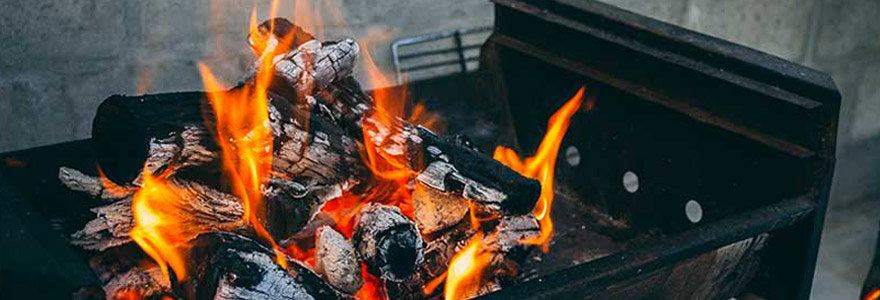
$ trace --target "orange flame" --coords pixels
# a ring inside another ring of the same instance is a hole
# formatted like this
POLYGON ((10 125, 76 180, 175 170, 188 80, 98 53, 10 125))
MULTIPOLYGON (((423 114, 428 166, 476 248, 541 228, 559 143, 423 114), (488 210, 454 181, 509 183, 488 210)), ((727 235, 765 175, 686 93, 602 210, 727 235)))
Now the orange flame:
POLYGON ((880 289, 876 288, 875 288, 865 296, 864 300, 876 300, 880 299, 880 289))
MULTIPOLYGON (((223 155, 224 174, 229 178, 234 194, 243 200, 244 208, 244 219, 250 222, 258 236, 266 240, 275 250, 277 263, 283 267, 287 268, 287 259, 262 224, 265 213, 261 208, 262 199, 261 186, 268 181, 272 166, 272 150, 273 140, 268 117, 268 101, 267 90, 273 74, 271 60, 263 60, 256 77, 253 88, 244 88, 228 92, 211 92, 209 96, 216 119, 217 141, 221 148, 223 155)), ((206 90, 211 91, 222 90, 222 87, 205 65, 199 64, 206 90)))
POLYGON ((467 299, 476 296, 483 282, 483 271, 489 264, 491 258, 491 254, 480 250, 483 234, 480 232, 473 236, 466 246, 454 256, 449 265, 446 274, 446 282, 444 288, 444 300, 467 299))
POLYGON ((170 281, 169 265, 180 282, 186 277, 185 259, 186 251, 181 251, 186 248, 186 243, 195 233, 191 231, 192 226, 188 226, 186 217, 179 214, 180 207, 186 200, 181 196, 182 192, 166 180, 167 172, 155 177, 145 168, 143 179, 143 185, 133 197, 132 202, 132 212, 135 225, 130 233, 131 238, 159 265, 165 278, 170 281))
MULTIPOLYGON (((272 149, 272 136, 268 123, 268 101, 267 90, 272 74, 271 60, 263 60, 252 87, 226 92, 217 92, 224 89, 206 66, 199 64, 206 91, 213 91, 208 94, 216 119, 216 139, 222 150, 224 174, 228 179, 234 194, 243 201, 244 211, 243 219, 251 224, 258 236, 264 239, 276 250, 276 262, 283 267, 287 268, 287 259, 277 246, 260 221, 265 212, 259 210, 262 199, 261 186, 267 182, 271 171, 272 149)), ((194 218, 187 218, 184 214, 185 192, 174 186, 168 179, 171 168, 156 178, 144 167, 143 184, 133 197, 132 208, 134 223, 130 236, 160 267, 166 279, 170 280, 169 266, 180 281, 187 275, 185 260, 188 249, 187 241, 201 233, 193 222, 194 218)), ((252 25, 257 15, 252 14, 252 25)))
MULTIPOLYGON (((554 196, 553 182, 556 159, 561 143, 570 123, 570 119, 582 104, 585 88, 583 87, 556 112, 549 119, 548 129, 535 155, 524 160, 520 159, 519 155, 511 149, 500 146, 496 148, 493 158, 527 177, 539 179, 542 189, 539 200, 533 212, 541 227, 541 234, 537 237, 520 241, 525 244, 540 245, 545 253, 549 251, 549 243, 553 234, 553 224, 550 213, 554 196)), ((589 102, 588 108, 593 105, 589 102)))

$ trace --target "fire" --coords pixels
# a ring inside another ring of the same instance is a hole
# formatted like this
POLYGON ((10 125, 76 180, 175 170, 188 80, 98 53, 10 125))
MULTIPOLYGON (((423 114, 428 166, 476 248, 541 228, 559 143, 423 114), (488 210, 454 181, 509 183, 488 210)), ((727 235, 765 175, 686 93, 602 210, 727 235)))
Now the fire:
POLYGON ((880 288, 875 288, 865 296, 864 300, 876 300, 880 299, 880 288))
MULTIPOLYGON (((496 148, 493 158, 525 176, 539 180, 542 188, 540 197, 533 212, 541 227, 541 234, 536 238, 519 241, 524 244, 541 245, 545 254, 549 249, 549 245, 553 232, 553 224, 550 215, 553 198, 553 177, 555 169, 555 164, 560 145, 570 123, 570 119, 581 106, 583 99, 585 88, 581 87, 577 93, 552 115, 549 121, 548 130, 543 139, 536 154, 524 160, 515 152, 511 149, 500 146, 496 148)), ((428 284, 423 291, 427 295, 431 294, 436 287, 445 280, 444 293, 445 300, 466 299, 475 296, 484 282, 483 274, 488 266, 491 259, 491 254, 480 251, 483 234, 481 230, 468 242, 467 246, 458 252, 451 260, 445 273, 428 284)), ((472 204, 470 218, 473 228, 479 229, 481 223, 491 220, 491 218, 477 218, 472 204)), ((588 103, 587 108, 591 107, 593 103, 588 103)))
POLYGON ((483 282, 483 273, 485 269, 489 264, 491 255, 480 250, 483 234, 479 231, 475 236, 471 238, 467 245, 453 257, 449 264, 445 275, 444 300, 466 299, 475 296, 479 290, 483 282))
MULTIPOLYGON (((275 249, 277 263, 283 267, 287 268, 287 259, 262 224, 266 212, 261 209, 262 197, 261 187, 268 181, 272 166, 272 150, 273 140, 268 117, 268 99, 267 90, 273 74, 271 60, 265 59, 260 65, 252 87, 247 87, 229 92, 211 92, 209 96, 216 120, 216 139, 222 150, 223 158, 224 175, 228 177, 234 194, 243 200, 244 208, 244 219, 250 222, 258 236, 264 239, 275 249)), ((224 90, 206 65, 199 64, 206 90, 211 91, 224 90)), ((274 46, 268 45, 263 56, 274 52, 274 46)))
MULTIPOLYGON (((287 259, 263 226, 260 220, 265 212, 260 210, 262 199, 261 186, 267 182, 271 171, 272 149, 272 137, 268 122, 268 103, 267 88, 273 74, 271 60, 263 60, 252 86, 228 92, 216 92, 224 89, 206 66, 199 64, 206 90, 212 91, 209 96, 216 120, 216 139, 222 150, 224 175, 230 184, 233 194, 243 200, 244 212, 243 218, 251 224, 258 236, 264 239, 276 250, 276 262, 286 269, 287 259)), ((132 204, 134 226, 130 234, 132 238, 161 268, 165 278, 170 280, 169 267, 173 270, 178 280, 183 280, 187 274, 185 260, 187 252, 186 242, 199 234, 189 219, 182 215, 183 192, 168 181, 169 174, 154 176, 145 168, 142 186, 133 197, 132 204)), ((275 49, 266 46, 268 52, 275 49)))
MULTIPOLYGON (((545 253, 549 251, 549 243, 553 234, 553 224, 550 213, 554 196, 553 183, 555 164, 561 142, 567 130, 572 116, 581 106, 585 90, 583 86, 576 94, 551 116, 548 123, 548 129, 535 155, 524 160, 520 159, 519 155, 511 149, 500 146, 496 148, 493 158, 525 176, 539 180, 542 188, 539 200, 533 212, 541 227, 541 233, 538 237, 521 241, 526 244, 540 245, 545 253)), ((591 107, 592 103, 588 103, 587 108, 591 107)))
POLYGON ((179 215, 180 207, 185 201, 180 190, 167 181, 167 172, 156 177, 146 170, 143 177, 143 185, 133 197, 132 202, 133 219, 135 225, 130 233, 131 238, 159 265, 165 278, 170 281, 169 265, 174 272, 178 280, 182 281, 186 275, 185 253, 186 241, 194 235, 187 221, 187 217, 179 215))

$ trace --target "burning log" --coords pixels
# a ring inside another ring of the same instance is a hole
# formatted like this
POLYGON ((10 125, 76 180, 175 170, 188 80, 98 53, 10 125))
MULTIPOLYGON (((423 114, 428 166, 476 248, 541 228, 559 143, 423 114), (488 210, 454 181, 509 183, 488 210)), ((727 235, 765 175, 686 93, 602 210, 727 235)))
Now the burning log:
POLYGON ((481 244, 481 250, 492 254, 492 259, 490 259, 490 265, 499 266, 505 259, 513 261, 521 260, 532 248, 526 241, 537 238, 540 234, 541 230, 538 221, 531 215, 524 215, 520 216, 510 216, 502 218, 491 233, 484 237, 481 244))
MULTIPOLYGON (((482 257, 485 267, 483 271, 487 275, 480 287, 469 297, 474 297, 492 292, 500 288, 500 284, 503 280, 515 276, 516 265, 524 259, 533 247, 522 242, 538 237, 540 233, 540 228, 536 219, 531 215, 505 217, 499 220, 492 231, 478 240, 475 252, 475 257, 482 257)), ((434 287, 427 288, 431 282, 443 277, 454 255, 462 250, 468 241, 473 239, 477 231, 471 227, 470 222, 462 223, 429 242, 425 252, 425 262, 412 275, 401 282, 395 283, 390 282, 386 285, 391 296, 395 299, 422 299, 433 294, 439 290, 434 287)))
MULTIPOLYGON (((208 134, 214 130, 214 119, 207 93, 194 92, 137 96, 113 96, 105 100, 99 107, 93 126, 93 141, 98 152, 98 162, 111 180, 118 182, 130 182, 140 175, 145 162, 154 173, 173 164, 177 172, 197 166, 201 169, 218 170, 220 152, 215 140, 208 134)), ((357 142, 344 135, 338 127, 318 114, 312 114, 306 109, 294 107, 292 102, 279 95, 271 94, 269 118, 274 138, 273 173, 283 179, 302 177, 312 178, 311 184, 316 187, 345 186, 349 181, 367 177, 360 161, 357 142)), ((223 93, 236 93, 249 87, 240 87, 223 93)))
MULTIPOLYGON (((171 180, 171 184, 180 192, 178 196, 184 201, 170 204, 181 211, 180 215, 187 218, 186 222, 192 232, 233 231, 245 230, 248 226, 242 219, 244 211, 241 201, 237 198, 229 194, 223 193, 201 184, 189 181, 171 180)), ((98 216, 93 220, 88 222, 83 229, 73 234, 71 243, 90 250, 103 250, 130 242, 129 234, 134 225, 132 211, 132 198, 130 196, 110 204, 92 209, 98 216)))
POLYGON ((399 208, 380 204, 371 203, 364 206, 356 217, 354 231, 351 238, 361 258, 372 274, 380 274, 381 278, 391 281, 399 281, 410 275, 423 260, 423 241, 414 223, 401 213, 399 208))
MULTIPOLYGON (((314 93, 316 110, 329 112, 334 120, 340 120, 339 126, 348 130, 348 135, 359 141, 371 143, 367 150, 374 149, 377 155, 397 166, 404 166, 418 175, 417 179, 424 184, 440 191, 451 192, 475 202, 477 206, 485 211, 501 215, 530 213, 540 193, 540 185, 537 181, 524 177, 471 147, 457 140, 441 139, 426 129, 411 124, 396 116, 392 116, 376 105, 371 97, 362 91, 359 84, 349 76, 359 50, 354 40, 346 39, 335 43, 327 43, 321 48, 315 40, 302 43, 296 50, 276 58, 275 72, 300 94, 314 93), (366 133, 368 139, 362 139, 366 133)), ((272 34, 278 40, 285 40, 283 32, 277 31, 272 34)), ((263 37, 269 32, 264 30, 263 37)))
POLYGON ((318 229, 315 240, 315 272, 325 279, 329 284, 338 289, 349 294, 354 294, 360 289, 364 282, 361 276, 360 265, 354 248, 350 242, 341 234, 328 226, 324 226, 318 229))
MULTIPOLYGON (((412 124, 380 108, 350 75, 359 50, 354 40, 322 43, 284 19, 275 19, 258 27, 247 40, 260 57, 252 73, 241 85, 226 91, 207 93, 194 92, 137 96, 111 96, 100 105, 93 124, 93 140, 99 164, 109 179, 87 176, 69 168, 60 170, 59 177, 68 187, 113 202, 93 210, 98 216, 73 236, 73 243, 88 249, 103 250, 128 243, 134 224, 132 208, 146 206, 134 189, 112 184, 112 180, 147 191, 154 174, 159 174, 174 198, 165 208, 168 194, 152 195, 164 210, 159 216, 174 218, 171 227, 150 226, 151 231, 175 230, 172 248, 186 244, 189 255, 184 269, 179 262, 171 268, 186 277, 182 285, 174 281, 171 288, 178 296, 201 299, 347 299, 364 285, 359 262, 364 262, 369 273, 378 275, 400 297, 421 296, 423 285, 444 272, 452 256, 477 232, 464 217, 469 210, 495 218, 489 235, 481 236, 479 252, 490 255, 491 278, 483 288, 487 291, 497 287, 503 264, 519 250, 527 248, 518 243, 539 231, 531 212, 542 190, 538 181, 524 177, 479 151, 459 138, 442 138, 420 126, 412 124), (350 242, 336 231, 315 220, 325 202, 345 194, 362 200, 367 197, 381 198, 399 191, 413 194, 413 221, 397 207, 374 203, 353 207, 354 227, 350 242), (219 99, 250 101, 250 95, 264 92, 268 95, 257 111, 265 108, 268 118, 256 118, 246 124, 227 124, 219 99), (315 273, 303 265, 261 245, 256 239, 273 246, 281 239, 285 245, 314 240, 315 273), (255 165, 271 161, 271 171, 247 172, 229 171, 231 164, 253 148, 260 153, 255 165), (271 60, 276 79, 267 87, 256 80, 256 72, 271 60), (242 173, 253 174, 244 193, 232 180, 242 173), (389 167, 405 175, 391 180, 382 172, 389 167), (226 136, 228 126, 248 128, 243 133, 226 136), (425 250, 421 233, 434 236, 425 250), (268 127, 250 128, 261 123, 268 127)), ((114 294, 132 284, 152 284, 156 274, 135 268, 115 276, 114 294)), ((165 267, 161 257, 150 251, 150 256, 165 267)), ((168 291, 160 285, 155 291, 168 291)))
MULTIPOLYGON (((365 148, 369 156, 374 150, 380 158, 393 165, 402 166, 417 175, 416 179, 427 187, 469 199, 480 209, 497 215, 524 214, 531 211, 540 192, 540 184, 536 181, 522 176, 494 160, 455 140, 439 138, 429 131, 389 115, 375 106, 372 100, 349 75, 357 53, 356 43, 347 40, 318 47, 313 41, 305 42, 291 52, 277 57, 276 72, 286 84, 273 84, 269 108, 275 144, 273 171, 279 178, 312 177, 315 186, 334 187, 342 191, 368 178, 359 150, 365 148), (282 95, 291 88, 296 90, 290 98, 282 95), (304 92, 313 92, 314 96, 298 96, 304 92), (366 133, 369 145, 362 145, 366 133), (306 68, 314 63, 314 69, 306 68)), ((99 150, 99 161, 111 179, 125 183, 139 174, 143 161, 150 161, 150 148, 175 150, 175 147, 150 147, 160 137, 183 136, 184 131, 202 127, 205 132, 213 130, 214 117, 205 93, 180 93, 137 97, 114 96, 103 102, 94 121, 93 138, 99 150)), ((203 149, 216 152, 217 146, 210 138, 188 144, 197 148, 188 152, 205 154, 203 149)), ((190 157, 182 154, 188 147, 177 146, 177 153, 159 155, 160 162, 190 157)), ((193 164, 209 162, 203 154, 193 164)), ((246 85, 227 92, 250 88, 246 85)))
POLYGON ((471 225, 470 221, 466 219, 443 232, 432 240, 427 243, 424 252, 424 260, 411 275, 400 282, 387 282, 386 285, 390 298, 404 300, 413 299, 421 299, 426 298, 424 290, 426 285, 436 278, 443 276, 451 259, 476 232, 471 225))
MULTIPOLYGON (((129 151, 134 154, 127 158, 113 158, 114 155, 99 155, 108 159, 99 163, 107 172, 108 176, 139 173, 142 167, 134 167, 139 160, 152 173, 172 169, 172 173, 188 180, 205 181, 210 178, 220 178, 220 154, 217 144, 208 134, 211 122, 202 123, 200 113, 209 103, 205 93, 187 93, 133 97, 115 96, 106 100, 99 109, 94 128, 96 148, 110 151, 129 151), (123 135, 123 131, 114 133, 118 127, 137 128, 132 135, 142 137, 134 140, 118 139, 109 136, 123 135), (171 106, 176 113, 154 114, 149 111, 166 111, 171 106), (149 137, 154 135, 168 137, 161 139, 149 137)), ((274 222, 273 233, 279 239, 296 232, 318 212, 323 203, 360 183, 368 186, 373 180, 360 158, 358 143, 342 133, 336 125, 319 114, 296 108, 290 101, 273 94, 269 108, 271 127, 274 135, 273 176, 270 189, 265 192, 270 204, 280 204, 272 208, 286 208, 285 212, 297 211, 292 214, 272 214, 283 218, 282 222, 274 222)), ((133 178, 135 184, 139 184, 139 174, 122 178, 133 178)), ((219 185, 218 181, 210 185, 219 185)))
POLYGON ((321 110, 330 112, 339 125, 357 140, 362 140, 366 134, 367 151, 373 151, 377 160, 381 160, 386 164, 403 167, 415 174, 418 181, 427 187, 471 200, 480 211, 496 215, 516 215, 530 213, 539 196, 541 188, 538 181, 525 177, 505 166, 488 156, 478 152, 470 145, 457 138, 440 138, 426 128, 409 123, 384 111, 381 107, 377 107, 372 98, 360 89, 360 85, 353 78, 343 78, 335 81, 315 97, 321 110))
POLYGON ((184 281, 180 289, 187 299, 273 299, 354 299, 330 287, 324 280, 297 261, 290 260, 286 270, 275 262, 273 251, 264 247, 255 241, 236 234, 224 233, 201 234, 194 242, 196 246, 191 249, 191 267, 193 275, 184 281))

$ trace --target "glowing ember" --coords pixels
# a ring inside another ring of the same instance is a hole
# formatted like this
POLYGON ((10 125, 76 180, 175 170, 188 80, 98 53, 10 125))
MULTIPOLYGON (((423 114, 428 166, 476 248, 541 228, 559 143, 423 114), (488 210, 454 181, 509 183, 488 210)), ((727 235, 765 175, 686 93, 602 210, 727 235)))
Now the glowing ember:
POLYGON ((379 278, 369 273, 365 264, 362 264, 362 278, 364 279, 364 283, 360 290, 355 294, 355 298, 363 300, 374 299, 389 299, 384 287, 384 282, 379 278))
POLYGON ((880 289, 876 288, 875 288, 865 296, 864 300, 876 300, 880 299, 880 289))
MULTIPOLYGON (((549 251, 549 245, 553 232, 553 224, 550 213, 554 196, 553 183, 555 164, 561 142, 568 128, 571 116, 580 108, 585 90, 583 86, 570 100, 549 118, 548 129, 535 155, 524 160, 520 159, 519 155, 511 149, 500 146, 496 148, 493 158, 504 164, 523 175, 540 181, 542 189, 540 197, 533 212, 535 217, 541 225, 541 234, 538 238, 524 240, 520 242, 527 244, 541 245, 545 253, 549 251)), ((588 107, 592 106, 588 102, 588 107)))

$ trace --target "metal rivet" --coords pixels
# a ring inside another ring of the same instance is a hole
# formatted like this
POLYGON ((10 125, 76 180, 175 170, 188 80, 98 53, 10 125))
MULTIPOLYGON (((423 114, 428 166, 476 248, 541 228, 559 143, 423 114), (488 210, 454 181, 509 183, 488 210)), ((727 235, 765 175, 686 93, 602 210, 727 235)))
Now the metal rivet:
POLYGON ((626 191, 630 193, 634 193, 638 190, 639 186, 639 179, 637 175, 631 171, 627 171, 623 176, 623 185, 626 191))
POLYGON ((700 222, 703 216, 703 210, 701 206, 697 201, 693 200, 689 200, 685 206, 685 212, 688 219, 691 223, 696 223, 700 222))
POLYGON ((579 165, 581 158, 579 152, 579 150, 574 146, 569 146, 566 148, 565 155, 566 161, 570 167, 576 167, 579 165))

